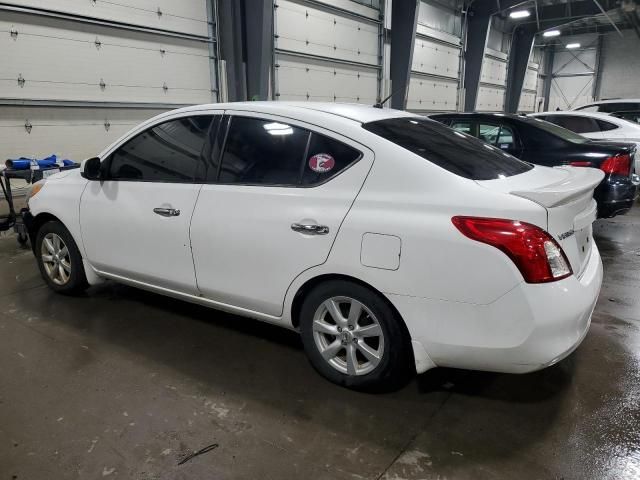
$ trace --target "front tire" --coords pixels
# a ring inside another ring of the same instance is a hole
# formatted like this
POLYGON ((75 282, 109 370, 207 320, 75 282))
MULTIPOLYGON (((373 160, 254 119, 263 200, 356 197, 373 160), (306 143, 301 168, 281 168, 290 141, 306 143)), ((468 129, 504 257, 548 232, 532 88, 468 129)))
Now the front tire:
POLYGON ((65 294, 77 294, 85 290, 88 286, 85 274, 81 255, 77 246, 70 233, 63 224, 54 220, 46 223, 38 230, 36 237, 35 254, 42 277, 50 288, 58 293, 65 294))
POLYGON ((337 279, 318 285, 306 297, 302 305, 300 324, 302 341, 307 355, 315 369, 324 377, 337 384, 357 390, 380 391, 394 390, 404 385, 415 371, 411 345, 408 333, 392 308, 381 295, 357 283, 337 279))

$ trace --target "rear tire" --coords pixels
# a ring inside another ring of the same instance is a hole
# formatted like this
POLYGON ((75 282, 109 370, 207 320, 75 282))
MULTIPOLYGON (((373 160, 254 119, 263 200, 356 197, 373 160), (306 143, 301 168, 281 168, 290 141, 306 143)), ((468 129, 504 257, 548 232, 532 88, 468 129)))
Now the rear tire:
POLYGON ((403 387, 415 372, 415 366, 410 339, 405 327, 392 308, 381 295, 358 283, 342 280, 336 280, 317 285, 306 297, 302 305, 300 323, 302 341, 307 355, 312 365, 322 376, 335 383, 355 390, 376 391, 390 391, 403 387))
POLYGON ((58 293, 70 295, 81 293, 88 287, 81 254, 70 233, 63 224, 58 221, 53 220, 44 224, 37 232, 34 252, 36 256, 42 277, 50 288, 58 293))

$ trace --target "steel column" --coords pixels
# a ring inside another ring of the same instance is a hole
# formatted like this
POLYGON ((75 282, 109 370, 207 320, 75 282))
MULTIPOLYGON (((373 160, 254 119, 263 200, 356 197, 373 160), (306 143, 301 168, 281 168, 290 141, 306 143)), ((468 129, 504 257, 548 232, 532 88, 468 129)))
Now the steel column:
POLYGON ((243 3, 236 0, 218 0, 219 14, 219 18, 226 19, 220 23, 219 28, 220 49, 221 57, 226 63, 227 96, 229 101, 243 101, 247 99, 246 80, 244 60, 244 46, 243 3))
POLYGON ((465 63, 464 86, 465 94, 464 111, 475 111, 483 60, 491 22, 491 15, 487 13, 477 13, 468 16, 466 47, 464 54, 465 63))
POLYGON ((246 64, 247 86, 247 96, 249 100, 269 100, 269 93, 270 73, 272 69, 273 53, 273 21, 274 9, 273 0, 244 0, 245 6, 246 41, 246 64))
POLYGON ((406 108, 412 61, 418 17, 419 0, 407 0, 403 1, 392 1, 391 24, 390 67, 391 89, 392 94, 390 107, 402 110, 406 108))
POLYGON ((544 105, 543 107, 544 111, 548 111, 550 98, 551 86, 553 78, 553 69, 555 53, 555 46, 551 45, 546 52, 545 59, 545 64, 544 69, 545 75, 543 87, 544 101, 544 105))
POLYGON ((505 107, 505 111, 509 113, 514 113, 517 111, 532 49, 536 32, 533 28, 525 28, 516 28, 512 37, 512 42, 508 60, 507 83, 505 107))

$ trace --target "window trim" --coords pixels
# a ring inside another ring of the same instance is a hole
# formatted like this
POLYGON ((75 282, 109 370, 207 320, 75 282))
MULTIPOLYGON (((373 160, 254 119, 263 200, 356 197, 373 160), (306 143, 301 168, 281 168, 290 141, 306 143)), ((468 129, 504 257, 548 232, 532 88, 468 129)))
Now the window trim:
MULTIPOLYGON (((335 137, 332 130, 330 134, 318 132, 315 128, 317 127, 295 119, 267 113, 248 111, 225 111, 224 117, 228 117, 224 139, 220 153, 220 158, 218 164, 218 171, 215 182, 205 182, 206 185, 255 187, 266 188, 301 188, 306 189, 319 187, 324 185, 351 168, 361 160, 364 156, 362 149, 335 137), (234 117, 240 117, 253 119, 261 121, 280 121, 304 130, 308 133, 304 155, 300 160, 300 175, 298 179, 299 184, 272 184, 250 183, 220 183, 220 177, 228 136, 232 123, 234 117), (317 183, 310 185, 305 185, 301 184, 304 167, 307 161, 307 157, 311 142, 314 134, 326 137, 332 140, 340 143, 358 152, 358 157, 346 167, 317 183)), ((356 143, 353 139, 351 142, 356 143)))
MULTIPOLYGON (((100 181, 143 183, 172 184, 185 184, 189 185, 198 184, 198 167, 197 165, 191 180, 191 181, 172 182, 168 181, 156 181, 132 179, 111 178, 110 173, 113 156, 114 154, 132 141, 142 135, 159 126, 186 118, 200 116, 215 117, 223 112, 218 113, 206 111, 197 111, 195 112, 183 112, 186 114, 161 119, 157 122, 136 130, 113 148, 104 156, 104 160, 101 160, 101 171, 104 176, 100 181)), ((213 118, 207 130, 206 137, 199 155, 200 161, 203 161, 203 154, 208 142, 210 141, 211 130, 215 124, 215 120, 213 118)))

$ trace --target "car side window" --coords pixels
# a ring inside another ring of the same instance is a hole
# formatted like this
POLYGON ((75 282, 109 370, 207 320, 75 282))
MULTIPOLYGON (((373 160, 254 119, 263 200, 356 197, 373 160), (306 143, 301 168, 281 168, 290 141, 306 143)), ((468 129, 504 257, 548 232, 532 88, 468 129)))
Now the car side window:
POLYGON ((311 186, 323 183, 361 158, 361 152, 339 141, 318 133, 277 121, 248 117, 235 116, 230 118, 218 183, 275 186, 311 186))
POLYGON ((299 183, 302 159, 311 133, 306 130, 277 121, 247 117, 235 116, 231 118, 226 140, 219 179, 219 183, 274 185, 295 185, 299 183))
POLYGON ((480 122, 478 126, 478 138, 487 143, 492 145, 496 145, 500 131, 500 125, 480 122))
POLYGON ((317 133, 313 133, 309 147, 303 166, 301 184, 307 186, 321 183, 334 176, 358 160, 362 154, 359 151, 339 141, 317 133))
POLYGON ((139 134, 117 149, 109 158, 108 175, 109 180, 151 182, 174 183, 192 183, 201 160, 202 153, 213 118, 210 114, 176 119, 155 126, 139 134))
POLYGON ((469 121, 463 121, 455 120, 453 121, 452 121, 450 126, 455 130, 464 133, 474 136, 475 136, 473 132, 473 122, 469 121))
POLYGON ((617 125, 613 124, 613 123, 598 119, 596 121, 601 131, 605 132, 606 131, 610 131, 619 128, 617 125))
POLYGON ((518 143, 516 137, 512 129, 505 125, 501 125, 497 140, 495 145, 502 150, 509 152, 515 152, 518 148, 517 149, 518 143))

